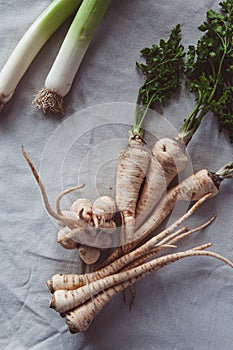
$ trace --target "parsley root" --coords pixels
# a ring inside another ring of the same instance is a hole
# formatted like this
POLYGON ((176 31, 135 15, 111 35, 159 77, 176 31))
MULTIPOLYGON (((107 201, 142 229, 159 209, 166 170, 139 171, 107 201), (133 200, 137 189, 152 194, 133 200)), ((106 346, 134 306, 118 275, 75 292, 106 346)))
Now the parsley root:
MULTIPOLYGON (((212 173, 204 169, 190 176, 177 185, 170 189, 164 196, 152 212, 147 220, 134 234, 134 241, 124 247, 124 253, 128 252, 138 245, 143 240, 163 222, 171 212, 178 201, 191 201, 198 200, 202 198, 211 198, 217 194, 221 183, 224 179, 233 177, 233 161, 227 164, 216 173, 212 173)), ((106 260, 103 264, 112 262, 114 260, 122 253, 121 247, 113 252, 106 260)))
POLYGON ((209 251, 195 250, 191 249, 186 251, 166 255, 153 260, 147 263, 138 266, 129 270, 105 277, 105 278, 95 281, 89 283, 77 289, 69 291, 70 290, 56 290, 53 295, 52 293, 50 307, 55 309, 58 313, 64 313, 73 309, 84 303, 91 298, 90 293, 93 296, 109 288, 124 282, 135 279, 134 282, 139 279, 144 277, 152 272, 169 264, 179 260, 186 257, 195 256, 210 256, 220 260, 227 264, 233 268, 233 263, 227 259, 218 254, 209 251))
POLYGON ((140 196, 138 201, 136 214, 137 216, 137 228, 141 225, 150 212, 157 204, 171 182, 186 166, 188 161, 187 157, 185 153, 185 149, 184 145, 181 145, 182 142, 166 138, 163 138, 156 142, 152 149, 150 161, 148 169, 140 196))
MULTIPOLYGON (((164 103, 168 101, 173 94, 180 88, 181 84, 180 76, 184 69, 184 57, 185 55, 184 48, 181 44, 180 25, 177 25, 172 31, 167 42, 161 38, 160 45, 153 45, 152 48, 144 48, 141 52, 146 61, 146 65, 137 63, 137 67, 141 70, 145 77, 145 82, 140 88, 138 94, 134 121, 133 132, 135 134, 143 135, 142 125, 145 119, 148 115, 149 109, 156 103, 164 103)), ((137 227, 139 227, 159 201, 161 197, 165 192, 168 186, 178 173, 179 173, 186 167, 188 159, 185 150, 185 144, 180 136, 173 139, 164 138, 156 142, 152 150, 148 169, 138 202, 136 214, 137 216, 137 227)))
POLYGON ((190 141, 197 130, 204 116, 210 111, 218 119, 220 130, 225 129, 229 134, 231 141, 233 141, 233 106, 232 102, 233 92, 232 80, 233 76, 233 34, 232 30, 233 20, 233 5, 232 0, 227 0, 219 3, 221 10, 220 14, 213 10, 207 11, 207 20, 198 28, 203 34, 196 46, 190 45, 188 49, 186 61, 184 48, 181 44, 180 25, 176 26, 172 31, 168 41, 161 39, 159 45, 154 45, 150 48, 146 48, 141 51, 146 63, 136 64, 146 78, 138 94, 134 132, 141 132, 140 128, 148 112, 148 108, 157 103, 165 104, 168 100, 181 86, 181 77, 185 76, 186 84, 190 92, 196 94, 196 104, 185 120, 173 142, 177 147, 179 154, 170 152, 170 160, 176 164, 168 171, 166 162, 161 163, 161 159, 153 149, 151 156, 150 164, 145 181, 137 207, 138 225, 142 224, 144 218, 149 215, 151 210, 156 205, 169 184, 176 175, 185 168, 185 147, 190 141), (144 215, 139 216, 143 211, 144 215))
MULTIPOLYGON (((51 296, 50 307, 54 309, 66 318, 66 322, 71 333, 82 332, 86 331, 93 320, 108 302, 117 294, 133 284, 140 279, 157 270, 167 265, 186 257, 197 256, 209 256, 220 260, 227 264, 233 268, 233 263, 221 255, 205 250, 211 246, 211 243, 204 244, 185 251, 166 255, 156 258, 154 256, 165 249, 173 247, 175 248, 174 244, 192 234, 206 227, 215 219, 216 215, 203 224, 191 230, 186 226, 175 232, 173 231, 185 220, 204 202, 213 196, 213 193, 208 193, 197 201, 185 214, 169 227, 150 239, 145 243, 129 253, 119 258, 107 266, 94 272, 78 275, 55 275, 47 283, 48 287, 52 294, 51 296)), ((233 164, 228 164, 215 175, 219 181, 225 178, 232 177, 232 170, 233 164)))
MULTIPOLYGON (((122 152, 119 159, 117 175, 116 190, 116 201, 119 209, 123 215, 123 224, 125 224, 125 239, 122 241, 127 243, 133 240, 133 235, 135 227, 135 216, 137 216, 137 226, 140 225, 148 214, 148 209, 156 204, 167 187, 169 180, 164 177, 164 169, 167 169, 167 175, 170 171, 170 178, 173 179, 177 173, 177 169, 174 173, 174 169, 177 165, 175 159, 179 159, 181 171, 186 166, 187 160, 183 152, 174 140, 164 139, 156 144, 153 150, 151 160, 148 153, 144 149, 143 133, 142 125, 144 120, 147 115, 149 110, 156 101, 162 102, 169 98, 176 88, 180 86, 179 72, 184 67, 183 59, 184 53, 183 48, 180 44, 180 39, 179 35, 180 29, 178 25, 173 31, 169 40, 163 56, 168 55, 167 59, 169 70, 164 68, 163 62, 159 62, 158 67, 162 67, 162 70, 157 72, 161 79, 159 84, 153 85, 154 75, 154 66, 158 66, 153 59, 148 63, 148 70, 146 74, 146 67, 138 64, 147 76, 147 80, 139 90, 133 125, 131 133, 130 144, 129 149, 122 152), (137 205, 140 189, 145 177, 145 184, 143 188, 143 192, 137 205), (135 145, 139 156, 136 156, 135 145), (160 162, 156 157, 164 159, 160 162), (164 73, 169 71, 169 77, 164 73), (133 142, 134 148, 130 147, 133 142)), ((144 49, 145 53, 149 49, 144 49)))
POLYGON ((213 181, 210 173, 206 170, 200 170, 200 171, 190 176, 174 187, 168 191, 155 208, 152 212, 149 218, 135 233, 135 241, 131 244, 134 246, 139 238, 140 240, 145 238, 148 235, 162 223, 167 217, 171 212, 178 200, 179 201, 184 201, 195 200, 199 199, 206 194, 210 193, 211 197, 216 195, 218 192, 218 183, 213 181))
MULTIPOLYGON (((124 282, 120 284, 110 288, 100 293, 95 297, 91 300, 70 311, 65 314, 66 322, 71 333, 84 332, 89 328, 91 324, 94 319, 102 310, 113 297, 131 285, 131 283, 134 283, 134 279, 132 282, 128 281, 124 282)), ((192 249, 194 250, 202 250, 207 248, 212 244, 209 244, 198 247, 192 249)))
MULTIPOLYGON (((101 291, 98 295, 94 296, 86 302, 75 308, 67 312, 65 316, 66 318, 66 322, 71 333, 84 332, 90 327, 91 323, 95 317, 99 314, 109 301, 116 295, 128 287, 133 283, 144 277, 151 272, 156 271, 161 268, 171 263, 179 260, 186 257, 195 256, 210 256, 218 259, 233 267, 232 263, 219 255, 208 251, 202 251, 210 246, 209 244, 201 246, 191 249, 184 252, 168 255, 161 258, 156 259, 149 263, 151 269, 150 272, 144 271, 136 277, 130 279, 101 291)), ((137 268, 130 270, 132 271, 144 269, 146 269, 145 264, 137 268)), ((89 284, 90 291, 93 291, 93 286, 89 284)), ((66 296, 68 291, 63 291, 66 296)))
POLYGON ((118 159, 117 173, 116 182, 116 201, 118 209, 122 215, 122 225, 125 225, 124 231, 124 237, 122 237, 122 244, 132 241, 134 236, 135 224, 136 208, 138 197, 139 191, 145 176, 149 162, 149 156, 148 152, 144 148, 144 144, 143 140, 139 137, 134 137, 132 136, 129 143, 129 147, 122 151, 118 159))
POLYGON ((49 290, 52 292, 58 289, 74 289, 86 284, 86 276, 90 282, 91 281, 99 279, 115 273, 121 270, 127 265, 131 264, 134 260, 139 258, 154 249, 155 249, 159 252, 164 249, 159 249, 166 244, 172 244, 177 241, 184 238, 189 235, 202 229, 208 225, 213 221, 214 217, 209 220, 204 224, 193 229, 188 231, 186 226, 173 233, 176 229, 200 207, 200 205, 210 198, 210 195, 206 195, 194 204, 186 213, 167 228, 155 236, 148 240, 148 241, 131 252, 120 257, 115 260, 108 265, 86 275, 56 275, 52 277, 52 279, 47 282, 49 290), (184 236, 182 235, 184 231, 187 231, 184 236), (176 237, 176 241, 172 240, 176 237))

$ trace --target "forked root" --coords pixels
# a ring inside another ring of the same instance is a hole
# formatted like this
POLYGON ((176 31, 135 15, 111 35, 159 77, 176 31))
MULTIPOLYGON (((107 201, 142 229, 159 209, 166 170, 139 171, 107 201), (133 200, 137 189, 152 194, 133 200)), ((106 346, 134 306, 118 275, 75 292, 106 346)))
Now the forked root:
POLYGON ((46 88, 42 88, 44 89, 40 90, 33 101, 37 108, 42 110, 45 114, 48 112, 52 112, 58 114, 62 114, 63 116, 65 109, 64 100, 63 96, 60 95, 54 91, 50 90, 46 88))
MULTIPOLYGON (((194 233, 198 232, 202 230, 208 226, 216 219, 217 215, 215 213, 209 220, 202 224, 186 232, 181 232, 182 229, 179 230, 159 241, 158 247, 160 245, 170 244, 171 245, 175 244, 179 241, 189 236, 194 233)), ((158 240, 158 237, 157 238, 158 240)))

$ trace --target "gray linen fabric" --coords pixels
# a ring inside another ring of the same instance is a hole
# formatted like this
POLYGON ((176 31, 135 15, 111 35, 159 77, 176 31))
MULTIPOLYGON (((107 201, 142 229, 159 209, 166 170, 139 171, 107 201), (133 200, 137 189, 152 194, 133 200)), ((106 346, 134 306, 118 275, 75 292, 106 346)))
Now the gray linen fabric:
MULTIPOLYGON (((0 116, 0 172, 1 176, 0 189, 1 196, 0 207, 0 265, 1 269, 0 288, 0 350, 78 350, 114 350, 118 349, 151 350, 231 350, 233 346, 233 273, 229 267, 210 258, 195 258, 185 259, 161 270, 136 284, 137 295, 132 310, 128 310, 128 304, 123 303, 121 295, 114 298, 94 321, 89 330, 84 334, 70 335, 63 319, 55 312, 48 308, 49 298, 46 282, 54 273, 78 273, 81 267, 76 252, 65 250, 56 243, 57 224, 46 213, 36 184, 22 156, 20 148, 23 144, 43 176, 52 205, 56 194, 63 188, 77 184, 76 175, 82 161, 86 162, 86 171, 79 176, 86 181, 92 177, 91 168, 98 169, 98 157, 88 157, 87 151, 107 140, 120 139, 127 141, 128 126, 102 127, 88 131, 72 144, 60 168, 56 169, 56 161, 66 140, 65 133, 59 147, 56 130, 62 122, 61 118, 43 114, 32 106, 31 102, 35 93, 43 87, 44 81, 58 50, 70 22, 68 20, 48 42, 35 59, 17 88, 14 97, 5 107, 0 116), (51 135, 55 135, 54 143, 56 147, 42 154, 51 135)), ((143 80, 135 68, 135 61, 140 59, 140 49, 158 42, 161 37, 167 39, 170 31, 177 23, 181 23, 184 46, 195 43, 199 35, 197 27, 205 18, 206 10, 217 7, 217 2, 212 0, 143 0, 112 0, 110 7, 100 26, 80 68, 70 93, 66 99, 66 119, 87 108, 104 103, 120 102, 135 103, 138 89, 143 80)), ((190 226, 201 223, 215 213, 219 216, 211 227, 181 243, 183 249, 211 241, 214 245, 213 250, 233 260, 232 219, 233 188, 230 180, 223 183, 219 195, 208 202, 189 220, 190 226)), ((48 5, 49 0, 34 1, 30 0, 1 0, 0 5, 0 41, 1 45, 0 64, 1 68, 25 31, 36 17, 48 5)), ((208 115, 188 148, 194 170, 205 168, 215 171, 232 158, 232 147, 224 133, 219 133, 212 115, 208 115)), ((177 130, 194 104, 193 96, 184 91, 161 112, 177 130)), ((105 180, 97 180, 98 190, 102 195, 115 178, 107 161, 103 160, 105 180)), ((75 197, 73 193, 63 204, 63 208, 75 197)), ((131 295, 127 292, 127 302, 131 295)), ((82 131, 86 125, 80 125, 82 131)), ((114 146, 110 141, 109 148, 114 146)))

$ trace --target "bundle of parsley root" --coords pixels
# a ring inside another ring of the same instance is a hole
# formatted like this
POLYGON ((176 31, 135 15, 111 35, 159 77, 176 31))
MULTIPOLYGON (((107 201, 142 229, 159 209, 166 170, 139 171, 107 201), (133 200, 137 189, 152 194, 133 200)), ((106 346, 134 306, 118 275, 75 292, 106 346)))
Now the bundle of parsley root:
POLYGON ((182 252, 168 253, 163 256, 162 252, 169 249, 177 249, 177 243, 181 240, 211 224, 216 216, 213 216, 204 223, 192 229, 187 226, 178 227, 188 218, 207 200, 217 195, 222 181, 233 177, 233 160, 214 173, 203 168, 171 188, 167 189, 171 182, 187 165, 186 147, 201 124, 203 118, 210 112, 218 121, 220 129, 228 132, 230 141, 233 142, 233 0, 220 1, 221 13, 211 10, 207 11, 207 20, 198 28, 203 34, 195 46, 189 46, 187 54, 181 44, 180 25, 175 26, 167 42, 162 39, 159 44, 141 50, 146 62, 136 65, 145 77, 145 82, 139 90, 133 127, 130 134, 129 147, 121 152, 118 161, 116 189, 116 206, 112 198, 98 199, 98 209, 85 199, 79 199, 71 207, 72 213, 60 210, 60 200, 62 196, 76 189, 77 186, 63 192, 58 198, 56 211, 51 208, 42 182, 24 149, 23 153, 39 185, 46 208, 49 212, 63 227, 58 241, 67 249, 80 248, 86 241, 86 247, 96 236, 100 226, 105 230, 106 238, 109 227, 115 230, 114 209, 121 214, 119 241, 119 247, 109 254, 104 260, 98 252, 99 265, 91 265, 92 272, 75 275, 55 275, 47 282, 51 295, 50 306, 64 317, 71 333, 86 331, 95 317, 114 296, 129 286, 133 286, 136 281, 161 268, 180 259, 192 256, 209 256, 220 260, 232 267, 233 263, 220 255, 208 250, 212 243, 207 243, 182 252), (150 154, 145 148, 143 122, 149 115, 149 110, 159 103, 164 105, 180 88, 183 80, 191 93, 195 93, 196 105, 184 121, 175 139, 164 138, 157 141, 153 147, 150 154), (177 201, 194 201, 190 209, 168 227, 153 235, 154 230, 165 220, 172 211, 177 201))

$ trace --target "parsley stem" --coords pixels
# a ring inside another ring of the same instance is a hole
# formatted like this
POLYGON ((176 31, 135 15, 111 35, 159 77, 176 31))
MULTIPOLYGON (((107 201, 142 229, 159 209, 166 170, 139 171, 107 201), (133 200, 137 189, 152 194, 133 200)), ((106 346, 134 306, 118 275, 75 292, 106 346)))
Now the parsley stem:
MULTIPOLYGON (((155 96, 155 94, 153 94, 150 99, 146 107, 142 108, 144 107, 140 106, 137 104, 135 114, 133 129, 133 135, 137 135, 141 136, 143 135, 142 124, 148 112, 148 111, 152 104, 155 96)), ((138 103, 139 99, 139 97, 137 100, 138 103)))
POLYGON ((225 50, 224 53, 221 58, 219 65, 218 71, 216 77, 215 83, 212 91, 207 101, 208 105, 211 102, 216 91, 218 83, 219 83, 219 78, 221 73, 223 62, 225 58, 226 54, 225 50))
POLYGON ((181 39, 180 32, 180 27, 179 23, 172 31, 168 40, 161 39, 159 45, 154 45, 150 48, 144 48, 141 52, 146 63, 135 63, 145 77, 145 80, 138 93, 137 102, 132 130, 132 134, 142 136, 143 132, 142 126, 145 119, 151 106, 157 103, 164 105, 164 103, 181 87, 181 75, 184 71, 184 58, 185 54, 183 45, 180 44, 181 39))
POLYGON ((183 125, 180 130, 179 135, 179 137, 181 137, 185 143, 187 145, 200 125, 203 118, 208 112, 210 109, 210 104, 216 92, 219 81, 219 78, 221 75, 222 68, 223 64, 226 54, 226 47, 224 47, 224 52, 220 60, 219 64, 218 71, 215 75, 215 82, 212 90, 208 98, 207 98, 206 94, 202 94, 202 90, 199 90, 199 96, 197 104, 189 115, 185 120, 183 125))

